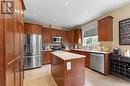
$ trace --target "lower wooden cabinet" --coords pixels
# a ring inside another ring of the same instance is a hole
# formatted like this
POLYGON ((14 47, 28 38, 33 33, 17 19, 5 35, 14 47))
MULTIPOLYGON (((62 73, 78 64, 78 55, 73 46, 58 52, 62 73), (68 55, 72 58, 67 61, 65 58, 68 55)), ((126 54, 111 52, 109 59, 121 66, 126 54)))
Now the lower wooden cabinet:
POLYGON ((85 61, 85 66, 90 68, 90 52, 83 52, 82 54, 86 56, 85 61))
POLYGON ((23 86, 24 74, 24 66, 23 55, 22 58, 20 60, 20 86, 23 86))
POLYGON ((51 57, 52 59, 51 52, 52 51, 43 51, 42 56, 42 64, 50 64, 51 62, 51 57))
POLYGON ((4 80, 5 80, 4 74, 4 70, 1 66, 0 68, 0 86, 5 86, 4 80))
POLYGON ((15 86, 20 86, 20 60, 18 59, 15 64, 15 86))
POLYGON ((82 51, 74 50, 70 50, 71 53, 74 53, 84 55, 86 56, 85 61, 85 66, 90 68, 90 52, 82 51))
POLYGON ((15 61, 11 63, 10 63, 5 70, 5 86, 15 86, 15 61))

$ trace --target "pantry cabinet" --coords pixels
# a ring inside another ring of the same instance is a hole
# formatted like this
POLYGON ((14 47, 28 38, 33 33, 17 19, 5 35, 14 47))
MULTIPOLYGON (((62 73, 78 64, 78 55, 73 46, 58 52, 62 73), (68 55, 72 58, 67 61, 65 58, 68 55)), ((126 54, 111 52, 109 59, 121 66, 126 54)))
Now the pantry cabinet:
MULTIPOLYGON (((0 38, 0 56, 0 86, 23 86, 23 80, 24 70, 20 70, 23 68, 23 65, 22 65, 20 65, 20 60, 21 62, 21 64, 23 64, 23 60, 22 62, 20 59, 23 59, 24 51, 24 27, 23 29, 24 25, 23 20, 24 13, 21 12, 24 12, 23 0, 14 0, 14 8, 18 8, 16 9, 20 11, 20 13, 13 12, 15 13, 13 14, 4 14, 0 13, 0 33, 1 31, 0 38)), ((0 10, 2 10, 1 8, 0 10)))
POLYGON ((104 18, 103 18, 99 20, 98 21, 98 41, 112 41, 113 39, 113 17, 109 16, 104 18))

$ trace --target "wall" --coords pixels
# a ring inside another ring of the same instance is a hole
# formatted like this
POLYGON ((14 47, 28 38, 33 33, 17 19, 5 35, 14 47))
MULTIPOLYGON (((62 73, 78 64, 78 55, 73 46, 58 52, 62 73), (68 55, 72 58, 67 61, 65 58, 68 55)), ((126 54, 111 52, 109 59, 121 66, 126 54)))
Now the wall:
MULTIPOLYGON (((130 45, 119 45, 119 21, 125 19, 130 18, 130 4, 126 5, 118 9, 107 14, 96 19, 92 21, 93 22, 98 20, 109 15, 114 17, 113 22, 113 41, 111 42, 103 42, 100 44, 105 44, 105 43, 110 46, 107 47, 113 47, 111 48, 119 47, 121 50, 123 55, 125 51, 125 50, 129 49, 130 51, 130 45)), ((88 23, 89 25, 91 22, 88 23)))
POLYGON ((129 4, 125 6, 113 12, 112 12, 109 14, 107 15, 110 15, 114 17, 113 22, 113 40, 112 45, 113 49, 114 47, 118 47, 121 48, 122 52, 124 53, 125 50, 129 49, 130 51, 130 45, 119 45, 119 21, 125 19, 130 18, 130 4, 129 4))

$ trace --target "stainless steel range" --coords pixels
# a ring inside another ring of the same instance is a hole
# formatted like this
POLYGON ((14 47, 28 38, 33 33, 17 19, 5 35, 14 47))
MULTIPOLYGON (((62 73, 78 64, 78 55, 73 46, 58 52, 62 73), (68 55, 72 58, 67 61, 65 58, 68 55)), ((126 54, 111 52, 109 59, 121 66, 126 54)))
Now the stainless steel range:
POLYGON ((41 67, 42 63, 41 60, 42 62, 42 39, 41 35, 32 35, 26 34, 25 37, 25 52, 24 57, 25 55, 24 60, 24 69, 29 69, 34 68, 41 67))

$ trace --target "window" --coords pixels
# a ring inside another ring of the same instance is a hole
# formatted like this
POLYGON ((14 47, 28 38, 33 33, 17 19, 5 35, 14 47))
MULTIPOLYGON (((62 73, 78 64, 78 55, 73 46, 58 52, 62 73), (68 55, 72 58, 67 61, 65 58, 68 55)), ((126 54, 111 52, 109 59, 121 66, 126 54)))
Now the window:
POLYGON ((88 30, 84 32, 83 39, 83 45, 84 47, 91 46, 97 46, 98 44, 98 40, 97 29, 95 27, 94 29, 88 30))
POLYGON ((97 35, 95 36, 84 37, 83 39, 83 46, 94 46, 98 45, 98 36, 97 35))

